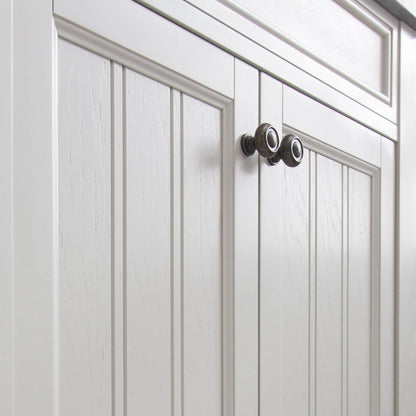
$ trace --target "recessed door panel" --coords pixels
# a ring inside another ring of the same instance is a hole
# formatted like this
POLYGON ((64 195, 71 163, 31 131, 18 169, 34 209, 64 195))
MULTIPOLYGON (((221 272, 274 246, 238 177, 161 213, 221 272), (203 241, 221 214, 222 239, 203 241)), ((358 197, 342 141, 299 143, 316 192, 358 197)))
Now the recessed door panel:
POLYGON ((223 389, 232 390, 232 373, 223 369, 232 367, 232 359, 224 352, 233 350, 223 339, 223 327, 232 327, 232 292, 223 288, 232 286, 232 272, 223 279, 223 270, 232 271, 232 257, 222 255, 224 250, 232 252, 232 221, 231 215, 232 191, 225 194, 224 189, 232 190, 232 184, 224 174, 224 158, 233 154, 223 141, 226 122, 232 115, 228 100, 197 87, 194 97, 65 41, 60 41, 59 84, 59 284, 59 403, 62 415, 167 415, 194 414, 212 416, 221 415, 223 406, 230 406, 233 400, 224 398, 223 389))
MULTIPOLYGON (((331 134, 337 134, 338 114, 332 119, 328 109, 324 119, 312 111, 305 116, 289 104, 286 110, 283 95, 283 114, 291 112, 290 127, 286 126, 284 117, 282 138, 289 133, 298 135, 306 146, 302 163, 296 168, 287 166, 281 161, 272 167, 263 158, 260 163, 260 241, 259 312, 260 414, 333 415, 350 415, 375 416, 379 414, 380 387, 379 328, 380 323, 379 296, 378 251, 380 243, 375 219, 379 217, 380 207, 377 203, 377 188, 379 168, 332 147, 331 134), (326 122, 326 136, 313 138, 307 135, 305 118, 311 121, 310 132, 316 131, 321 122, 326 122), (302 127, 303 132, 295 130, 297 124, 302 127)), ((281 91, 279 82, 262 74, 261 91, 261 122, 272 122, 279 127, 281 91)), ((351 129, 365 135, 367 130, 357 125, 351 129)), ((348 131, 340 129, 340 134, 348 135, 348 131)), ((369 133, 370 140, 377 139, 369 133)))

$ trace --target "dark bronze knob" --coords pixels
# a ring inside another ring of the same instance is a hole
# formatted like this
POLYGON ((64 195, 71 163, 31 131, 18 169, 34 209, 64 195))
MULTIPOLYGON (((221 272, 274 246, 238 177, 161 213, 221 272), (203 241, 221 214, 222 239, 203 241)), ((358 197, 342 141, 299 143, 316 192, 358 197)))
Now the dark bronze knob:
POLYGON ((277 131, 271 124, 267 123, 263 123, 258 126, 255 132, 254 136, 247 134, 243 135, 241 139, 241 147, 245 155, 250 156, 254 154, 257 149, 260 155, 266 158, 270 158, 274 156, 279 149, 280 143, 280 139, 279 135, 277 131))
POLYGON ((281 145, 277 153, 273 156, 267 159, 271 165, 277 164, 281 159, 288 167, 295 167, 299 165, 302 161, 304 153, 304 150, 302 142, 299 137, 292 134, 284 136, 281 145))

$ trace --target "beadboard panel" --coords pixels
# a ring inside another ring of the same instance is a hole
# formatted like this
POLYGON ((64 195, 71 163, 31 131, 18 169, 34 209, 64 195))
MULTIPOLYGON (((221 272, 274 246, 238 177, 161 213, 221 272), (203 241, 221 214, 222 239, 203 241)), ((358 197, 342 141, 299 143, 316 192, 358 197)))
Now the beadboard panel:
MULTIPOLYGON (((379 168, 360 159, 375 159, 361 153, 360 146, 350 144, 349 154, 331 146, 335 133, 352 136, 358 126, 349 125, 350 121, 340 129, 336 115, 327 113, 326 122, 329 130, 319 130, 319 109, 310 108, 308 113, 309 125, 303 125, 290 101, 285 103, 285 87, 265 74, 261 74, 260 91, 261 121, 275 122, 280 134, 279 114, 283 113, 283 135, 294 132, 302 138, 306 147, 303 163, 294 170, 281 163, 272 167, 264 160, 260 161, 259 262, 259 414, 292 413, 307 416, 318 414, 346 416, 351 412, 365 416, 377 416, 380 412, 380 386, 392 378, 391 374, 380 382, 380 367, 386 364, 380 360, 380 308, 380 274, 378 269, 380 240, 378 229, 380 218, 378 180, 379 168), (294 125, 318 136, 314 138, 293 129, 294 125)), ((373 151, 380 151, 380 140, 364 129, 361 134, 373 141, 373 151)), ((389 414, 389 403, 383 407, 383 414, 389 414)), ((387 360, 392 360, 391 349, 385 348, 389 355, 387 360)))
MULTIPOLYGON (((232 279, 232 257, 223 255, 225 241, 232 244, 233 238, 224 230, 232 230, 229 204, 233 192, 223 193, 223 189, 232 190, 224 172, 224 162, 229 170, 233 164, 223 159, 233 154, 222 139, 232 114, 227 100, 221 109, 209 91, 204 102, 66 41, 59 40, 59 150, 59 302, 59 350, 59 402, 62 415, 76 414, 85 415, 181 414, 222 415, 223 407, 232 408, 232 397, 224 397, 223 390, 232 391, 232 367, 228 354, 233 348, 225 342, 223 329, 231 326, 230 296, 229 283, 224 281, 223 274, 227 270, 227 279, 232 279)), ((196 96, 202 95, 198 86, 196 96)), ((228 343, 234 339, 227 334, 228 343)))

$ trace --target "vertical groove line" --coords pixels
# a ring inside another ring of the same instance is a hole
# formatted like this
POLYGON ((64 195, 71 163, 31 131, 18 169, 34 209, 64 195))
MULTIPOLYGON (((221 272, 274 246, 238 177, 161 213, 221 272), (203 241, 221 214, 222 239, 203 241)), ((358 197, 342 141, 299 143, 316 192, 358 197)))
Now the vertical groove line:
POLYGON ((170 212, 170 269, 171 277, 170 284, 170 298, 171 306, 170 304, 171 322, 171 365, 171 416, 174 416, 174 409, 175 401, 174 395, 175 389, 174 376, 175 370, 174 361, 175 357, 174 348, 174 335, 175 331, 174 322, 174 289, 175 285, 174 280, 175 276, 174 263, 174 241, 175 243, 174 228, 175 211, 174 202, 175 198, 174 189, 175 180, 174 173, 174 167, 175 163, 174 156, 174 116, 173 93, 173 89, 170 87, 170 205, 171 203, 170 212))
POLYGON ((180 281, 181 286, 180 290, 181 298, 181 416, 184 416, 184 350, 184 113, 183 92, 180 95, 180 209, 181 213, 180 218, 180 240, 181 276, 180 281))
POLYGON ((127 231, 127 161, 126 155, 127 141, 127 133, 126 128, 127 120, 126 109, 127 105, 126 100, 126 69, 123 65, 122 72, 122 110, 123 130, 122 134, 123 140, 123 199, 123 375, 124 379, 123 402, 123 410, 124 416, 127 416, 127 397, 128 399, 127 390, 127 311, 127 231))
POLYGON ((115 94, 114 87, 114 64, 112 60, 110 63, 110 86, 111 118, 111 371, 112 395, 111 399, 112 403, 112 416, 115 416, 115 180, 114 176, 115 162, 115 128, 114 124, 115 116, 114 112, 115 112, 114 98, 115 94))

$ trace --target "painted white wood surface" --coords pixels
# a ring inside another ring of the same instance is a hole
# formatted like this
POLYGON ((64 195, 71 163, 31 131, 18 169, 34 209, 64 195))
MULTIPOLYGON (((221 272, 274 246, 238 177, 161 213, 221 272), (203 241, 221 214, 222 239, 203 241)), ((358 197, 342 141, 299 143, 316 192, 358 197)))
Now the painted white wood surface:
POLYGON ((316 292, 316 353, 316 414, 324 416, 341 415, 342 389, 342 356, 341 352, 342 344, 342 271, 343 249, 342 228, 343 206, 342 165, 318 154, 316 162, 316 292))
POLYGON ((396 144, 390 141, 382 140, 382 166, 380 178, 380 204, 381 208, 380 215, 380 329, 380 394, 381 398, 380 405, 380 415, 384 416, 394 414, 395 392, 395 361, 394 353, 395 349, 395 297, 396 291, 395 286, 396 282, 395 275, 395 250, 397 238, 395 231, 396 197, 396 171, 395 167, 396 153, 396 144))
POLYGON ((60 411, 61 415, 82 414, 111 415, 111 362, 111 264, 112 260, 111 251, 111 110, 110 87, 110 61, 61 40, 59 46, 59 246, 59 383, 60 411))
POLYGON ((126 408, 127 413, 163 414, 169 412, 171 407, 171 316, 170 299, 171 295, 170 258, 170 127, 171 117, 170 88, 126 69, 125 76, 125 204, 125 231, 126 235, 125 258, 125 333, 126 408))
POLYGON ((338 109, 360 119, 371 117, 367 110, 371 109, 393 121, 397 121, 397 68, 398 34, 397 21, 379 6, 373 2, 364 0, 358 1, 326 2, 303 6, 302 2, 296 1, 291 4, 284 2, 264 2, 224 0, 217 1, 203 0, 173 0, 169 2, 162 0, 136 0, 158 12, 169 17, 207 39, 242 57, 253 65, 268 72, 303 91, 313 95, 320 101, 341 105, 338 109), (369 44, 379 42, 377 49, 381 56, 379 61, 373 47, 369 46, 364 55, 373 57, 374 61, 368 66, 360 64, 365 61, 362 55, 357 55, 357 59, 349 60, 368 40, 369 44), (375 91, 365 82, 360 81, 363 72, 367 74, 367 83, 372 85, 375 79, 384 79, 385 94, 375 91), (352 44, 351 38, 360 44, 359 48, 349 49, 352 44), (313 38, 315 41, 312 48, 306 46, 303 42, 310 45, 313 38), (373 70, 378 71, 373 78, 369 73, 373 70), (348 30, 338 30, 338 26, 348 27, 348 30), (338 41, 335 47, 331 43, 336 37, 338 41), (355 100, 355 105, 350 106, 349 99, 355 100), (329 9, 338 13, 336 19, 329 9), (359 112, 357 102, 363 104, 359 112), (321 54, 316 52, 321 44, 321 54), (332 24, 336 29, 331 31, 332 24))
MULTIPOLYGON (((259 260, 259 268, 261 276, 259 280, 259 400, 260 415, 265 408, 269 412, 280 412, 279 404, 275 399, 281 392, 283 374, 281 375, 280 366, 281 346, 279 326, 280 320, 275 318, 279 315, 279 287, 276 272, 279 268, 278 249, 276 242, 277 222, 279 217, 277 209, 279 203, 277 194, 268 190, 276 188, 275 179, 276 171, 269 168, 264 161, 260 161, 259 180, 260 186, 259 193, 261 200, 259 215, 259 245, 262 249, 259 260), (276 214, 269 217, 266 216, 268 210, 272 210, 276 214)), ((282 134, 282 83, 261 72, 260 77, 260 122, 267 122, 272 124, 277 130, 280 138, 282 134)))
POLYGON ((235 153, 235 181, 234 202, 235 206, 234 231, 235 246, 234 251, 234 333, 235 339, 234 343, 235 409, 235 414, 239 416, 252 416, 258 414, 258 203, 258 157, 247 158, 241 151, 240 142, 241 135, 247 133, 253 134, 258 124, 258 98, 259 94, 258 83, 258 72, 252 67, 236 59, 235 66, 235 135, 234 139, 235 153))
MULTIPOLYGON (((308 414, 308 380, 307 376, 309 367, 308 314, 309 285, 308 278, 308 216, 309 188, 308 166, 309 153, 305 151, 305 162, 296 169, 288 169, 282 164, 272 167, 263 159, 260 164, 260 274, 259 278, 260 292, 260 387, 260 414, 308 414)), ((263 74, 261 80, 261 121, 275 123, 281 134, 282 94, 282 84, 263 74)))
POLYGON ((371 316, 371 248, 369 243, 371 239, 371 214, 375 215, 371 211, 371 178, 350 168, 348 176, 349 184, 348 231, 349 235, 348 248, 348 412, 355 415, 371 415, 371 384, 378 380, 371 381, 371 355, 375 353, 376 345, 371 346, 371 326, 375 324, 377 318, 371 316))
POLYGON ((182 222, 183 242, 183 353, 183 414, 211 416, 221 415, 222 406, 221 377, 222 354, 221 329, 221 133, 220 125, 221 117, 219 110, 184 95, 182 104, 183 154, 182 170, 183 192, 182 222))
POLYGON ((398 174, 399 187, 398 191, 398 241, 397 274, 397 322, 397 359, 396 363, 397 367, 396 379, 397 385, 397 406, 396 410, 400 416, 409 416, 415 413, 416 405, 416 398, 414 393, 416 388, 416 330, 415 326, 416 306, 415 298, 416 288, 416 258, 415 254, 416 246, 416 219, 415 212, 416 202, 415 169, 414 157, 416 150, 415 133, 416 123, 414 110, 416 105, 415 75, 416 71, 416 33, 405 25, 401 24, 400 32, 401 46, 401 70, 400 103, 401 107, 400 116, 400 144, 398 148, 399 169, 398 174))
MULTIPOLYGON (((342 1, 336 2, 325 0, 317 0, 312 5, 309 1, 299 0, 289 2, 275 2, 268 0, 257 1, 253 0, 220 0, 220 2, 237 14, 256 24, 261 28, 278 38, 285 40, 294 47, 319 62, 324 66, 332 69, 353 81, 358 82, 369 89, 388 96, 390 72, 390 41, 392 28, 369 12, 358 3, 349 1, 342 1), (351 65, 352 60, 355 64, 351 65)), ((204 0, 190 0, 204 9, 204 0)))
POLYGON ((364 127, 344 116, 287 86, 283 87, 283 115, 285 125, 290 126, 299 131, 304 132, 333 147, 355 156, 376 166, 380 166, 380 136, 375 132, 364 127))
POLYGON ((105 3, 101 0, 92 0, 79 2, 63 0, 54 2, 54 13, 110 41, 111 46, 118 45, 125 49, 168 68, 184 77, 191 79, 228 97, 233 97, 233 60, 232 56, 211 44, 193 35, 188 31, 161 17, 130 0, 109 0, 105 3), (195 60, 192 51, 198 51, 200 58, 195 60))
MULTIPOLYGON (((52 414, 54 401, 59 405, 59 395, 53 391, 53 384, 61 375, 53 368, 55 358, 51 346, 62 347, 52 339, 52 322, 58 315, 52 313, 53 302, 52 297, 53 282, 52 277, 52 256, 57 254, 58 243, 54 245, 55 251, 51 249, 52 243, 57 243, 59 234, 55 236, 56 240, 50 239, 54 215, 49 216, 51 207, 57 208, 57 201, 51 203, 54 189, 53 180, 62 181, 56 170, 51 176, 52 167, 51 147, 49 140, 53 135, 48 129, 54 128, 49 116, 54 113, 49 106, 51 98, 50 89, 52 77, 49 71, 50 58, 41 64, 30 55, 26 56, 21 52, 16 54, 16 63, 25 63, 24 68, 28 67, 30 62, 34 63, 30 75, 20 66, 14 83, 16 103, 14 110, 17 142, 14 158, 15 163, 14 172, 17 179, 14 184, 16 193, 13 201, 17 207, 15 241, 15 270, 17 278, 15 288, 15 335, 14 340, 17 354, 15 356, 16 367, 14 384, 15 394, 16 414, 38 413, 44 415, 52 414), (37 104, 42 103, 47 105, 26 106, 22 104, 27 101, 27 91, 39 91, 35 96, 37 104), (30 137, 38 138, 36 149, 26 140, 30 137), (34 307, 30 310, 38 313, 28 313, 29 304, 34 307), (40 115, 37 123, 31 118, 40 115), (23 118, 28 124, 20 122, 23 118), (27 152, 28 144, 31 151, 27 152)), ((105 293, 109 290, 114 290, 110 297, 105 295, 109 302, 99 303, 102 301, 96 299, 100 309, 105 309, 105 313, 113 314, 113 323, 110 319, 110 331, 117 335, 115 339, 103 337, 105 343, 109 342, 111 353, 109 363, 103 364, 102 370, 110 371, 110 378, 103 378, 98 381, 108 389, 107 380, 110 380, 110 394, 114 401, 112 405, 107 397, 103 403, 90 401, 88 406, 105 406, 104 414, 111 411, 111 406, 115 407, 115 414, 123 414, 124 398, 120 399, 120 392, 123 393, 123 371, 124 349, 123 339, 124 335, 123 320, 123 283, 120 277, 123 250, 122 243, 124 239, 122 212, 125 208, 123 198, 119 196, 124 194, 123 185, 123 110, 115 104, 123 102, 122 67, 95 56, 109 68, 110 76, 108 97, 113 96, 113 108, 108 120, 113 119, 112 148, 110 146, 110 164, 108 168, 112 174, 104 192, 113 192, 113 198, 118 200, 110 202, 110 209, 115 215, 107 225, 114 233, 112 238, 115 242, 109 257, 114 259, 110 269, 109 288, 103 288, 105 293), (111 382, 111 370, 115 374, 114 378, 111 382)), ((41 7, 34 9, 16 7, 16 17, 17 49, 24 50, 23 45, 29 45, 33 42, 38 42, 38 38, 44 36, 40 49, 32 49, 49 53, 50 29, 50 15, 41 7), (29 26, 29 15, 37 12, 44 17, 42 28, 35 32, 38 36, 20 38, 20 34, 27 31, 25 25, 29 26), (23 16, 28 18, 19 20, 23 16)), ((251 226, 244 223, 252 216, 244 216, 246 210, 255 210, 257 200, 245 199, 257 185, 257 177, 253 180, 249 180, 249 172, 244 170, 246 166, 257 165, 256 157, 248 161, 242 157, 235 172, 237 181, 240 177, 238 196, 240 203, 237 209, 241 209, 238 223, 252 232, 258 225, 251 226), (242 190, 248 183, 253 188, 247 187, 247 191, 242 190)), ((255 320, 250 320, 247 327, 240 321, 240 329, 248 335, 249 344, 240 349, 248 358, 252 369, 256 369, 257 356, 253 353, 256 347, 256 328, 255 320)), ((237 404, 248 403, 256 410, 256 387, 250 381, 244 380, 247 374, 242 366, 243 360, 237 362, 240 366, 236 374, 248 388, 248 395, 241 394, 242 390, 238 390, 237 404)), ((258 95, 253 93, 257 88, 257 76, 256 71, 243 64, 247 68, 247 77, 241 77, 242 80, 255 79, 255 87, 250 87, 250 97, 255 100, 240 105, 240 109, 246 106, 257 111, 255 102, 258 95)), ((254 131, 257 124, 257 115, 252 121, 253 113, 248 110, 240 121, 244 131, 254 131), (249 126, 248 117, 253 124, 249 126)), ((257 260, 241 259, 236 249, 235 257, 240 266, 238 277, 248 276, 242 266, 256 264, 257 260)), ((181 360, 175 352, 181 349, 180 342, 180 335, 173 334, 174 367, 180 368, 181 360)), ((181 325, 180 308, 178 302, 172 301, 171 308, 174 312, 171 318, 178 329, 181 325)), ((172 137, 180 133, 180 121, 177 113, 173 112, 172 119, 172 137)), ((173 167, 169 171, 180 172, 180 154, 172 150, 173 167)), ((177 381, 173 388, 175 398, 181 397, 180 376, 176 371, 172 378, 177 381)), ((251 252, 243 249, 253 247, 253 241, 238 241, 243 255, 251 252)), ((180 92, 171 91, 172 109, 180 102, 180 92)), ((392 223, 389 214, 392 208, 387 208, 384 215, 390 219, 389 227, 390 231, 385 232, 387 242, 391 236, 392 223)), ((180 211, 181 201, 174 198, 174 206, 172 218, 180 211)), ((173 196, 181 193, 181 183, 172 185, 173 196)), ((95 341, 108 329, 107 323, 100 322, 100 326, 94 330, 103 331, 95 341)), ((170 299, 180 297, 179 285, 175 285, 170 299)), ((104 188, 103 171, 96 169, 101 188, 104 188)), ((178 271, 182 268, 181 261, 174 260, 172 268, 178 271)), ((181 405, 180 400, 174 400, 175 412, 179 412, 181 405)), ((392 173, 391 159, 386 156, 388 162, 380 166, 387 166, 392 173)), ((81 287, 77 285, 81 279, 77 276, 78 280, 71 281, 77 291, 81 287)), ((243 282, 247 289, 253 287, 253 280, 243 282)), ((96 243, 107 247, 108 241, 105 238, 96 243)), ((67 228, 67 233, 76 234, 77 226, 72 229, 67 228)), ((175 225, 170 224, 170 229, 178 230, 178 221, 175 225)), ((178 247, 177 233, 173 238, 175 247, 178 247)), ((70 320, 75 318, 64 314, 60 317, 70 320)), ((238 141, 234 152, 240 156, 238 141)), ((389 194, 391 198, 391 176, 387 176, 390 186, 389 194)), ((61 368, 67 371, 67 377, 70 370, 67 364, 61 368)), ((311 300, 307 310, 313 310, 313 300, 311 300)), ((236 312, 241 312, 244 304, 240 303, 236 312)), ((212 94, 206 91, 208 101, 212 100, 212 94)), ((80 258, 87 257, 77 248, 80 258)), ((247 92, 241 88, 241 97, 247 92)), ((96 83, 96 79, 91 79, 87 82, 96 83)), ((254 295, 251 306, 257 301, 254 295)), ((240 237, 240 233, 236 231, 235 238, 240 237)), ((387 359, 391 356, 387 349, 386 354, 387 359)), ((386 387, 388 397, 392 392, 386 387)), ((88 195, 89 201, 96 195, 88 195)), ((195 95, 202 95, 201 90, 195 89, 199 91, 195 95)), ((315 163, 311 162, 310 173, 315 163)), ((312 173, 309 182, 315 179, 312 173)), ((66 302, 56 306, 64 307, 66 302)), ((88 241, 80 241, 84 246, 88 241)), ((385 244, 386 249, 390 254, 389 247, 385 244)), ((98 292, 98 287, 90 289, 98 292)), ((244 340, 244 336, 240 336, 239 341, 244 340)), ((88 320, 80 323, 85 326, 88 320)), ((96 386, 87 386, 93 390, 96 386)), ((236 115, 244 114, 236 111, 236 115)), ((238 139, 237 131, 234 139, 238 139)), ((392 202, 387 195, 386 200, 392 202)), ((105 263, 109 259, 101 259, 105 263)), ((85 372, 92 370, 83 368, 85 372)), ((70 347, 65 344, 64 349, 70 347)), ((314 372, 312 369, 308 377, 314 372)), ((93 126, 97 129, 101 126, 93 126)), ((391 265, 391 255, 389 260, 391 265)), ((392 281, 387 279, 387 283, 392 281)))
MULTIPOLYGON (((391 268, 380 275, 380 233, 392 237, 393 205, 380 207, 379 168, 353 157, 354 149, 348 154, 332 147, 329 140, 320 141, 301 135, 307 147, 302 165, 294 170, 280 164, 271 168, 264 160, 260 166, 260 293, 260 348, 260 414, 293 413, 303 415, 392 415, 393 377, 391 364, 394 356, 391 341, 380 337, 380 325, 391 335, 393 313, 390 292, 393 279, 391 264, 393 253, 391 244, 385 264, 391 268), (380 222, 382 216, 387 222, 387 228, 380 222), (385 305, 386 313, 379 312, 385 305)), ((270 104, 279 102, 279 89, 263 75, 261 85, 261 114, 271 118, 280 106, 270 104)), ((391 172, 394 161, 390 148, 381 153, 387 172, 391 172)), ((336 131, 337 121, 328 112, 327 124, 336 131)), ((347 127, 338 134, 350 135, 356 130, 347 127)), ((390 184, 383 178, 389 196, 392 189, 390 184)), ((386 147, 378 138, 378 152, 386 147)), ((284 125, 284 133, 296 131, 284 125)), ((312 123, 309 130, 317 132, 316 125, 312 123)), ((312 107, 308 119, 315 119, 312 107)), ((355 145, 356 154, 360 155, 361 149, 355 145)), ((283 92, 283 112, 285 104, 283 92)))
POLYGON ((225 132, 230 136, 231 107, 225 99, 221 109, 207 103, 219 103, 208 89, 205 103, 61 39, 59 43, 59 282, 59 402, 61 414, 91 414, 158 413, 220 415, 223 407, 232 409, 232 398, 223 398, 223 388, 230 394, 232 387, 230 336, 224 341, 223 328, 231 328, 232 311, 223 313, 231 302, 229 284, 233 276, 224 276, 222 271, 232 272, 232 260, 223 256, 224 242, 232 242, 230 217, 232 186, 223 174, 224 166, 233 166, 230 160, 223 160, 233 154, 223 140, 225 132), (231 193, 223 194, 223 182, 231 193))
POLYGON ((13 194, 12 198, 13 214, 12 272, 13 276, 13 358, 12 395, 14 415, 36 414, 50 416, 55 410, 56 391, 55 340, 54 326, 56 317, 54 308, 57 258, 56 211, 56 195, 54 191, 56 184, 56 76, 55 33, 53 23, 51 2, 34 3, 23 0, 12 0, 12 77, 11 86, 13 93, 11 110, 13 119, 12 124, 13 146, 12 162, 13 176, 13 194))
POLYGON ((0 392, 0 414, 11 415, 13 407, 13 388, 12 384, 13 376, 13 324, 12 320, 13 312, 13 276, 12 272, 13 254, 13 201, 12 150, 13 146, 12 139, 12 22, 12 1, 8 0, 0 3, 0 54, 3 58, 3 63, 0 69, 0 89, 2 93, 0 97, 0 117, 1 135, 0 166, 0 277, 0 334, 0 392))

